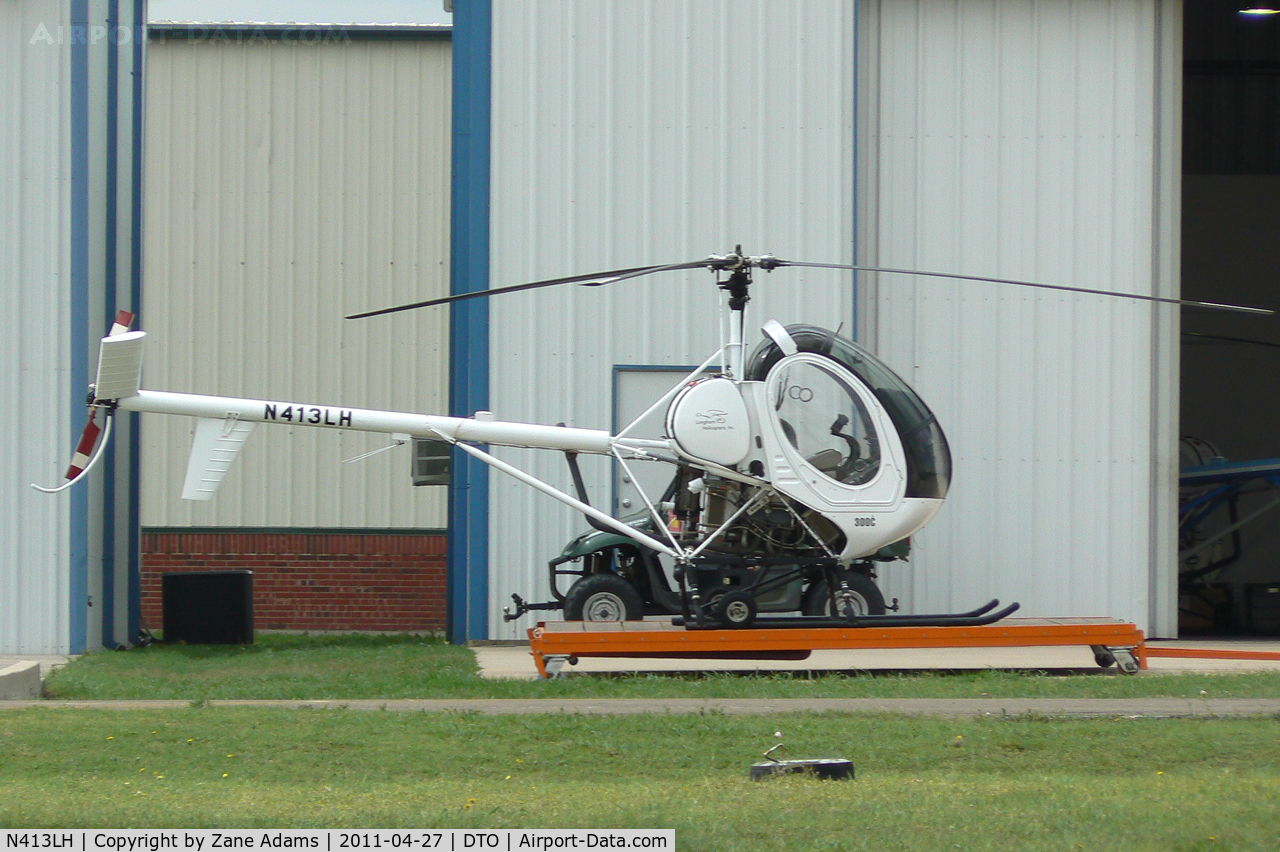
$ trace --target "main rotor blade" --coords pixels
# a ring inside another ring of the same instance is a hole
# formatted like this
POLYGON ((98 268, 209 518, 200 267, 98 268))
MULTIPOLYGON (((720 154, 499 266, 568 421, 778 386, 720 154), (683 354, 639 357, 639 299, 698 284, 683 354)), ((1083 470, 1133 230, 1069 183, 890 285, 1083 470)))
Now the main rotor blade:
POLYGON ((552 279, 469 292, 387 308, 347 315, 346 319, 357 319, 410 310, 418 308, 442 305, 465 300, 573 283, 585 286, 598 286, 660 272, 698 268, 710 265, 719 258, 708 258, 676 264, 635 267, 552 279))
POLYGON ((1273 348, 1280 348, 1280 343, 1227 336, 1214 335, 1196 332, 1182 331, 1182 336, 1218 342, 1241 344, 1273 348))
POLYGON ((778 259, 773 262, 778 266, 786 266, 835 269, 920 276, 1013 285, 1040 289, 1107 296, 1152 302, 1268 316, 1276 313, 1269 309, 1193 300, 1178 299, 1112 291, 981 276, 855 265, 815 263, 791 261, 778 259))

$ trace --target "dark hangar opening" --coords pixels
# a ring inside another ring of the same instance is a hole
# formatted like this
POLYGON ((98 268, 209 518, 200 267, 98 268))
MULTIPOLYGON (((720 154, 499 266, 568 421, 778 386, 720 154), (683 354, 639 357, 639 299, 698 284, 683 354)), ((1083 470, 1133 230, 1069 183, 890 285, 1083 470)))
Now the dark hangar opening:
MULTIPOLYGON (((1215 499, 1208 489, 1224 487, 1227 482, 1184 484, 1180 492, 1180 629, 1183 634, 1280 635, 1280 429, 1280 318, 1186 310, 1182 314, 1181 430, 1183 471, 1220 457, 1235 465, 1253 461, 1255 469, 1215 499)), ((1182 291, 1184 298, 1280 308, 1280 14, 1248 14, 1241 9, 1268 6, 1262 3, 1186 0, 1184 8, 1182 291)))

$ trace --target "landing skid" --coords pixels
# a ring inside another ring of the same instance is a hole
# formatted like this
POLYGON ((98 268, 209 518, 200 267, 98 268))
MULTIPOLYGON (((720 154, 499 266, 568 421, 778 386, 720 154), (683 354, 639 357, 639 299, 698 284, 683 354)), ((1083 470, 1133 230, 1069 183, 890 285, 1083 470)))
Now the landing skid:
MULTIPOLYGON (((801 616, 757 617, 749 627, 762 629, 825 628, 926 627, 963 627, 989 625, 1004 619, 1019 609, 1021 605, 1015 602, 997 610, 999 599, 994 599, 986 604, 968 612, 947 614, 883 615, 857 615, 845 617, 801 616)), ((681 617, 674 617, 671 624, 693 630, 724 629, 724 625, 709 619, 685 619, 681 617)))

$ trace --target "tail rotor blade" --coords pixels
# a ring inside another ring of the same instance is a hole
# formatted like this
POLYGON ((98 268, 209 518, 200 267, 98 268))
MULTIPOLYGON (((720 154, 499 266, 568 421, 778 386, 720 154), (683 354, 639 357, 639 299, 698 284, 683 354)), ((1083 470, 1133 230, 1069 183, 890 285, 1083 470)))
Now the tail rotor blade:
MULTIPOLYGON (((66 490, 88 474, 102 456, 110 437, 112 420, 111 411, 107 412, 105 429, 96 423, 96 415, 99 409, 90 405, 88 420, 77 443, 71 462, 64 476, 65 482, 58 487, 48 488, 32 483, 32 488, 43 493, 53 494, 66 490)), ((95 387, 103 387, 110 385, 110 381, 104 382, 103 364, 111 359, 105 357, 108 351, 107 341, 116 338, 110 346, 115 347, 120 343, 119 338, 127 335, 125 345, 128 349, 140 351, 138 341, 144 335, 140 332, 130 335, 129 331, 136 314, 122 309, 118 311, 100 353, 98 383, 95 387)), ((133 386, 136 395, 136 379, 133 386)), ((131 394, 118 394, 124 396, 131 394)))
POLYGON ((85 477, 101 458, 110 438, 112 418, 108 413, 105 428, 99 427, 95 421, 96 409, 90 409, 90 415, 76 448, 70 465, 67 470, 64 483, 56 487, 48 488, 32 483, 32 488, 43 493, 53 494, 67 489, 85 477))
POLYGON ((95 422, 96 412, 91 410, 89 417, 64 478, 69 481, 75 480, 86 468, 89 464, 102 429, 95 422))

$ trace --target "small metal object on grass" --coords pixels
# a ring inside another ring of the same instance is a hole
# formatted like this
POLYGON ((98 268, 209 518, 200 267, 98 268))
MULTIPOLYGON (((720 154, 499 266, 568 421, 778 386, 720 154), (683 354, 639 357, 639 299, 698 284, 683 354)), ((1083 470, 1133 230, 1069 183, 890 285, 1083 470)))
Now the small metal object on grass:
POLYGON ((779 743, 764 753, 768 761, 753 764, 750 769, 751 780, 758 781, 779 775, 792 774, 810 774, 817 778, 827 780, 853 780, 855 776, 854 767, 851 760, 834 758, 805 759, 797 760, 779 760, 773 757, 773 753, 781 749, 785 751, 784 745, 779 743))

